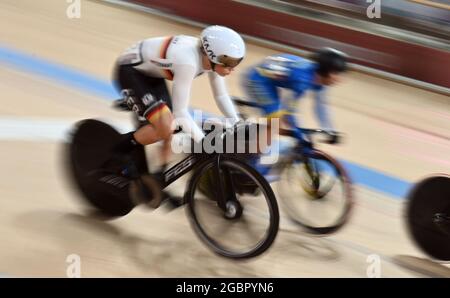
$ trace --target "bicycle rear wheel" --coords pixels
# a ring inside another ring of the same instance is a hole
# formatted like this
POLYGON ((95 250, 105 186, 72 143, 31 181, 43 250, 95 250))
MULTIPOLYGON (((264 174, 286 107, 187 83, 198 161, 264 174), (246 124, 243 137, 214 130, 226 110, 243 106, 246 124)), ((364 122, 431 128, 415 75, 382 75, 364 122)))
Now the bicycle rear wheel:
POLYGON ((187 212, 194 230, 201 240, 216 253, 222 256, 238 259, 255 257, 263 253, 271 246, 277 235, 279 223, 279 212, 275 196, 269 184, 258 172, 242 161, 221 155, 219 163, 215 158, 207 161, 194 173, 190 181, 186 198, 188 205, 187 212), (219 176, 216 180, 214 194, 208 195, 200 190, 201 179, 211 169, 216 169, 219 164, 219 176), (232 176, 237 174, 241 177, 245 176, 248 180, 252 180, 260 190, 257 194, 250 194, 236 190, 232 176), (226 195, 226 206, 220 206, 219 191, 226 195))
POLYGON ((77 123, 73 129, 71 139, 69 143, 65 145, 65 159, 66 175, 70 182, 80 193, 84 201, 89 204, 90 209, 93 207, 95 211, 99 212, 104 218, 113 218, 123 216, 129 213, 135 206, 131 200, 129 193, 129 187, 130 179, 101 170, 101 166, 110 155, 112 148, 120 139, 120 134, 111 126, 101 121, 92 119, 87 119, 77 123))
POLYGON ((345 225, 349 217, 353 204, 353 198, 351 184, 349 177, 343 167, 334 159, 330 156, 319 150, 315 150, 303 161, 299 155, 293 162, 286 166, 282 174, 282 178, 278 184, 278 190, 287 214, 292 221, 306 229, 309 233, 316 234, 327 234, 335 232, 345 225))
POLYGON ((406 211, 406 219, 409 232, 414 242, 418 245, 420 249, 433 258, 446 261, 450 261, 450 228, 449 224, 450 208, 450 176, 444 175, 440 176, 435 176, 427 178, 418 183, 410 192, 408 196, 408 203, 406 211), (436 221, 438 215, 447 218, 446 222, 440 222, 436 221))

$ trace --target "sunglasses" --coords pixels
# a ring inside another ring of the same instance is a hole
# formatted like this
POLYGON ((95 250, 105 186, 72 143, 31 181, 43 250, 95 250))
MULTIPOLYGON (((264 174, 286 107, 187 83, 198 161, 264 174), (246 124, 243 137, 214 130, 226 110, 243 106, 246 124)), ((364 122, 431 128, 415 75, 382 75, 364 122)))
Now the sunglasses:
POLYGON ((240 63, 243 59, 243 57, 241 58, 235 58, 225 55, 220 55, 217 60, 219 61, 219 63, 225 67, 228 67, 233 68, 240 64, 240 63))

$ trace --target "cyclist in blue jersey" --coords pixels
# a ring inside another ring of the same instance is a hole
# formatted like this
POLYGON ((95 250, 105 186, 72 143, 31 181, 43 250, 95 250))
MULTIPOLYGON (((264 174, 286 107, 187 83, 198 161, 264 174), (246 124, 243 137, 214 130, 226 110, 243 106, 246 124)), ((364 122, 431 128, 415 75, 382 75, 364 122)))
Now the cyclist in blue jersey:
MULTIPOLYGON (((310 143, 304 138, 296 116, 298 102, 307 91, 314 91, 315 107, 315 113, 323 129, 329 132, 330 137, 327 142, 331 144, 339 143, 339 136, 335 131, 327 110, 326 97, 326 91, 328 87, 337 84, 340 80, 341 74, 347 70, 347 55, 337 50, 329 48, 323 48, 314 53, 310 60, 298 56, 287 54, 280 54, 267 57, 263 61, 244 72, 242 79, 242 84, 249 99, 257 104, 263 115, 270 120, 274 118, 280 118, 280 134, 284 134, 287 130, 303 143, 304 148, 310 148, 310 143), (285 99, 280 95, 282 89, 290 90, 292 95, 285 99)), ((248 162, 270 181, 274 178, 267 176, 272 166, 260 164, 260 155, 254 155, 248 158, 248 162)), ((214 197, 214 182, 211 173, 207 173, 200 184, 201 191, 209 197, 214 197)), ((268 144, 272 142, 270 138, 271 132, 271 122, 268 120, 268 144)), ((243 177, 239 183, 251 187, 253 182, 242 181, 243 177)))
POLYGON ((328 87, 337 84, 340 80, 341 74, 347 70, 347 55, 337 50, 330 48, 323 48, 314 53, 311 60, 306 59, 298 56, 287 54, 281 54, 270 56, 257 65, 252 67, 245 72, 242 79, 243 85, 249 99, 255 101, 261 108, 263 115, 269 119, 278 118, 281 120, 281 124, 287 125, 289 129, 293 129, 296 137, 303 139, 299 124, 295 116, 299 99, 309 90, 314 91, 315 107, 315 113, 323 130, 330 131, 332 136, 328 141, 328 143, 334 144, 339 142, 338 134, 334 133, 334 127, 330 119, 327 107, 326 91, 328 87), (281 89, 286 89, 291 91, 289 98, 281 98, 281 89))
MULTIPOLYGON (((243 87, 250 100, 257 104, 263 116, 268 119, 268 135, 271 136, 271 119, 276 118, 280 119, 280 134, 284 135, 287 131, 301 142, 306 150, 310 148, 310 144, 303 136, 300 124, 296 116, 299 101, 307 91, 313 91, 315 102, 314 106, 315 114, 322 128, 328 132, 330 137, 326 142, 330 144, 339 143, 340 139, 329 116, 326 95, 327 88, 340 82, 341 76, 347 69, 347 54, 331 48, 322 48, 314 53, 310 60, 290 54, 278 54, 267 57, 263 61, 244 72, 242 80, 243 87), (291 92, 289 96, 281 96, 282 88, 291 92)), ((261 165, 258 156, 248 160, 261 174, 266 175, 270 170, 270 166, 261 165)), ((272 142, 269 136, 268 143, 272 142)))

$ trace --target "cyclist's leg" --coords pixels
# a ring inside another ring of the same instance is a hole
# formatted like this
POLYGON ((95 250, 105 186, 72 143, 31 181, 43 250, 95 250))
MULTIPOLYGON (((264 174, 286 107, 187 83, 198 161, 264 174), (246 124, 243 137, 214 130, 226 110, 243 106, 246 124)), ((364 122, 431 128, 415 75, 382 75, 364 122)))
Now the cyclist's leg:
POLYGON ((135 113, 141 126, 133 134, 128 134, 128 138, 121 144, 124 151, 131 150, 133 146, 138 144, 143 145, 151 144, 161 140, 170 140, 172 133, 171 127, 173 118, 172 114, 166 102, 171 102, 170 97, 164 79, 152 78, 145 76, 131 66, 119 66, 117 74, 119 87, 123 90, 127 90, 129 94, 127 102, 130 107, 135 113))
POLYGON ((161 95, 160 86, 166 83, 161 79, 152 79, 142 74, 131 66, 127 65, 121 65, 116 68, 114 74, 114 80, 117 87, 126 97, 127 104, 130 109, 134 111, 139 128, 135 131, 130 132, 121 136, 121 140, 114 146, 110 156, 103 165, 102 168, 108 172, 132 177, 148 172, 147 162, 141 162, 135 163, 133 157, 141 161, 145 160, 144 146, 161 140, 170 139, 171 133, 172 116, 170 111, 164 101, 165 97, 161 95))
MULTIPOLYGON (((163 141, 161 156, 162 168, 152 175, 158 180, 161 180, 163 171, 171 153, 171 144, 173 116, 169 107, 171 107, 171 98, 165 80, 161 78, 153 78, 145 76, 130 66, 123 66, 118 68, 117 72, 117 79, 120 90, 128 90, 131 96, 127 100, 130 108, 135 112, 139 128, 135 131, 124 135, 124 141, 119 146, 131 151, 133 147, 146 145, 154 143, 158 141, 163 141)), ((178 199, 163 191, 163 199, 178 199)))
MULTIPOLYGON (((265 78, 262 78, 256 75, 249 75, 243 85, 244 90, 249 99, 255 101, 260 107, 261 116, 265 118, 267 125, 264 127, 267 129, 261 129, 259 132, 259 137, 261 137, 261 132, 266 132, 265 141, 267 146, 270 147, 272 143, 272 131, 271 120, 280 117, 284 112, 284 110, 280 110, 280 101, 277 87, 265 78)), ((267 174, 271 168, 260 164, 260 156, 252 158, 248 161, 251 166, 255 168, 263 175, 267 174)), ((258 138, 258 144, 260 144, 260 140, 258 138)), ((258 150, 262 150, 261 149, 258 145, 258 150)))
POLYGON ((161 165, 163 169, 168 162, 171 154, 171 140, 173 131, 172 126, 173 120, 173 116, 171 112, 171 99, 165 80, 160 78, 154 78, 146 77, 147 86, 151 86, 151 95, 153 96, 153 100, 161 104, 153 108, 149 107, 147 111, 143 115, 151 125, 144 126, 136 132, 135 137, 141 142, 145 144, 150 144, 156 142, 153 140, 157 139, 157 141, 162 140, 161 155, 161 165))

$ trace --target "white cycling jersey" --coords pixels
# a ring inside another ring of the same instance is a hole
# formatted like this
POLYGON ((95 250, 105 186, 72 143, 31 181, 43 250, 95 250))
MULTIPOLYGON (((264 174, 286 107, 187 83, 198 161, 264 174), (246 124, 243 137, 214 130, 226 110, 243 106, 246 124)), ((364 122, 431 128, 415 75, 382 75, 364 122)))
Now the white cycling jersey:
POLYGON ((200 48, 201 44, 199 39, 194 37, 182 35, 179 36, 150 38, 139 42, 126 50, 118 59, 118 63, 131 65, 144 74, 151 77, 167 79, 173 81, 172 92, 172 102, 174 118, 186 133, 190 134, 193 139, 197 142, 201 140, 204 136, 203 130, 195 123, 188 110, 192 80, 207 71, 210 83, 216 103, 224 115, 228 118, 232 118, 234 122, 238 121, 237 113, 232 101, 227 91, 224 78, 211 70, 204 70, 202 64, 202 54, 200 48))

